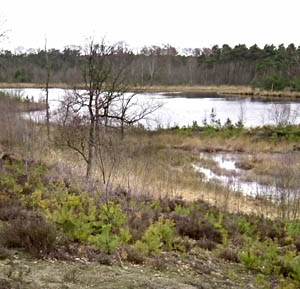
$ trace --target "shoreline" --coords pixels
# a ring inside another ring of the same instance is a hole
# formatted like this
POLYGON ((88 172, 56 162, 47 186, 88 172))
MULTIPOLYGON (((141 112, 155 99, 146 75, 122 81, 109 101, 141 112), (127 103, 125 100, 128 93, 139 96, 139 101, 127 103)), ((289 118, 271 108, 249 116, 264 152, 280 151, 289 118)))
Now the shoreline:
MULTIPOLYGON (((287 90, 279 91, 274 91, 262 90, 257 88, 253 88, 246 86, 228 86, 224 85, 216 86, 199 86, 201 85, 193 86, 187 86, 177 85, 163 86, 155 85, 153 86, 135 86, 129 87, 129 91, 136 92, 174 92, 185 93, 183 92, 192 93, 216 93, 222 96, 227 97, 233 96, 238 97, 252 97, 258 99, 274 99, 278 100, 280 99, 289 100, 287 99, 296 100, 300 100, 300 92, 296 92, 287 90)), ((32 83, 0 83, 0 89, 7 89, 37 88, 41 89, 45 87, 44 84, 32 83)), ((48 86, 50 88, 73 89, 71 88, 83 89, 85 85, 79 84, 74 86, 63 83, 52 83, 48 86)))

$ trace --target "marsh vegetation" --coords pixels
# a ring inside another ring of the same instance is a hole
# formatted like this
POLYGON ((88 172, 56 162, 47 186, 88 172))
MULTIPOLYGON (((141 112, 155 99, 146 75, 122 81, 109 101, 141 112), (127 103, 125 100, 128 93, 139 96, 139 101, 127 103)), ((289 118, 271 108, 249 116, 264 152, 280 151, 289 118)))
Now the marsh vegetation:
MULTIPOLYGON (((242 125, 222 126, 214 124, 151 131, 139 126, 126 126, 122 138, 118 126, 101 129, 101 142, 95 146, 94 166, 90 176, 86 178, 86 162, 76 150, 70 148, 61 136, 68 133, 58 122, 50 125, 51 141, 47 139, 47 129, 44 124, 22 117, 6 106, 0 106, 10 117, 10 128, 1 132, 0 218, 1 222, 0 237, 2 266, 1 281, 7 288, 57 288, 66 284, 72 288, 80 283, 83 289, 103 276, 94 274, 93 280, 85 273, 79 274, 83 267, 72 260, 80 260, 89 268, 100 266, 105 271, 108 266, 123 277, 117 283, 107 277, 108 286, 125 286, 131 280, 128 275, 135 276, 136 288, 145 284, 164 284, 165 288, 171 287, 175 272, 180 272, 176 279, 185 288, 244 288, 249 282, 257 288, 297 288, 299 284, 299 237, 300 233, 299 214, 300 205, 298 189, 298 152, 294 149, 299 142, 299 126, 271 126, 245 129, 242 125), (276 180, 276 195, 270 196, 269 191, 245 195, 242 190, 234 190, 227 184, 207 181, 204 174, 195 170, 194 166, 200 164, 218 175, 234 176, 239 174, 227 170, 218 159, 209 158, 217 153, 228 154, 226 160, 235 159, 234 169, 247 171, 247 175, 241 175, 241 181, 254 181, 268 186, 276 180), (34 259, 65 260, 66 274, 60 276, 50 264, 43 261, 38 267, 25 260, 18 264, 15 255, 20 250, 21 260, 30 254, 34 259), (152 274, 160 274, 165 280, 141 278, 135 267, 152 274)), ((85 141, 86 127, 79 124, 72 132, 72 137, 78 137, 78 143, 85 141)), ((4 102, 13 100, 3 97, 4 102)))

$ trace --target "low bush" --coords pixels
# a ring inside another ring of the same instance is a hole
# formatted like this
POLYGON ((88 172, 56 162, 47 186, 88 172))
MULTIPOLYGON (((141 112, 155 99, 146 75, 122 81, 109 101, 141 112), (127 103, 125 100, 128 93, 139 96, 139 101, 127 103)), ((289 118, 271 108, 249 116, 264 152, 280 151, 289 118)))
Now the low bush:
POLYGON ((110 225, 104 225, 103 227, 102 225, 101 233, 100 233, 96 235, 91 235, 88 239, 88 241, 94 243, 97 247, 98 249, 103 250, 107 253, 110 254, 115 252, 117 248, 120 244, 120 237, 112 232, 112 226, 110 225))
POLYGON ((152 218, 152 214, 146 211, 142 211, 140 212, 131 212, 128 218, 128 224, 132 238, 135 241, 140 240, 149 226, 150 226, 150 222, 152 218))
POLYGON ((239 263, 238 251, 232 248, 226 247, 220 250, 218 254, 218 257, 227 261, 233 262, 235 263, 239 263))
POLYGON ((127 246, 126 248, 127 256, 127 260, 134 263, 139 264, 143 263, 149 251, 147 244, 139 240, 132 246, 127 246))
POLYGON ((28 252, 35 257, 41 258, 49 255, 53 251, 55 251, 57 235, 57 231, 53 225, 40 216, 28 215, 24 218, 20 218, 14 219, 8 222, 4 223, 0 231, 0 243, 3 247, 10 248, 23 248, 28 252))
POLYGON ((2 221, 6 221, 13 220, 17 218, 21 218, 22 216, 26 215, 27 211, 24 207, 19 200, 16 199, 0 198, 0 220, 2 221))
POLYGON ((184 216, 176 214, 172 214, 172 219, 175 223, 177 232, 181 236, 187 236, 192 239, 199 240, 204 238, 208 240, 212 241, 216 243, 222 243, 222 235, 212 224, 208 222, 208 220, 203 217, 199 218, 194 212, 188 216, 184 216))
POLYGON ((201 248, 207 250, 211 251, 215 249, 217 247, 217 243, 211 240, 205 238, 201 238, 203 239, 198 240, 196 244, 201 248))
POLYGON ((267 275, 273 274, 278 275, 280 271, 280 267, 279 250, 278 244, 275 242, 270 241, 272 240, 268 240, 264 242, 254 241, 249 241, 248 245, 240 251, 238 255, 241 261, 246 267, 246 268, 256 270, 261 272, 267 275))
POLYGON ((300 283, 300 259, 296 252, 288 251, 284 256, 280 258, 280 274, 286 277, 289 277, 296 281, 300 283))
POLYGON ((161 216, 158 221, 155 223, 149 226, 149 227, 145 232, 143 236, 143 241, 147 244, 149 251, 155 254, 160 253, 160 249, 165 248, 163 249, 170 250, 171 250, 175 241, 176 241, 174 232, 174 228, 175 224, 172 220, 164 219, 161 216))

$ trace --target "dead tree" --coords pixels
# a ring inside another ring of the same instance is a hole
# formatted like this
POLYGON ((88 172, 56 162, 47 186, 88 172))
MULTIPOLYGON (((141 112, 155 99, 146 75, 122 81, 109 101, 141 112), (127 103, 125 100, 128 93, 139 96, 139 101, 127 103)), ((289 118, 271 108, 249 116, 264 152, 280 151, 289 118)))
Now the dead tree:
POLYGON ((66 145, 77 152, 83 158, 86 163, 86 177, 90 179, 96 155, 96 149, 101 151, 101 135, 109 128, 121 129, 121 135, 124 136, 124 128, 126 124, 130 125, 144 118, 157 108, 141 105, 139 111, 135 109, 133 111, 133 106, 138 107, 133 93, 129 93, 126 76, 126 71, 129 67, 132 60, 132 53, 120 44, 112 45, 108 45, 103 41, 99 44, 91 40, 88 44, 84 52, 83 80, 86 89, 82 90, 75 89, 68 94, 60 109, 60 114, 61 124, 64 131, 62 135, 66 145))

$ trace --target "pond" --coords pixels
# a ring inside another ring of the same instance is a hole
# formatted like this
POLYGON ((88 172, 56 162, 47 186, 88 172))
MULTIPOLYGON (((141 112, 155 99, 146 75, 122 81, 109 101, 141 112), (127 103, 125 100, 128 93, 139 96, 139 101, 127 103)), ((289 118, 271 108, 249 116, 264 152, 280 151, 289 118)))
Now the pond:
MULTIPOLYGON (((184 126, 191 126, 195 120, 200 126, 205 119, 207 123, 210 123, 212 116, 212 111, 215 116, 223 125, 229 117, 233 124, 241 120, 246 127, 255 126, 261 126, 269 124, 277 124, 281 123, 285 124, 289 123, 296 124, 300 123, 300 103, 291 101, 278 102, 274 101, 257 101, 250 98, 224 97, 214 93, 145 93, 141 94, 137 94, 136 98, 139 102, 144 103, 150 100, 154 102, 159 102, 163 106, 142 122, 144 125, 153 129, 159 126, 163 127, 184 126)), ((45 99, 45 91, 41 89, 4 89, 19 95, 36 101, 45 99)), ((67 90, 54 88, 49 90, 50 107, 53 112, 58 107, 67 90)), ((41 115, 35 114, 35 118, 41 115)))

